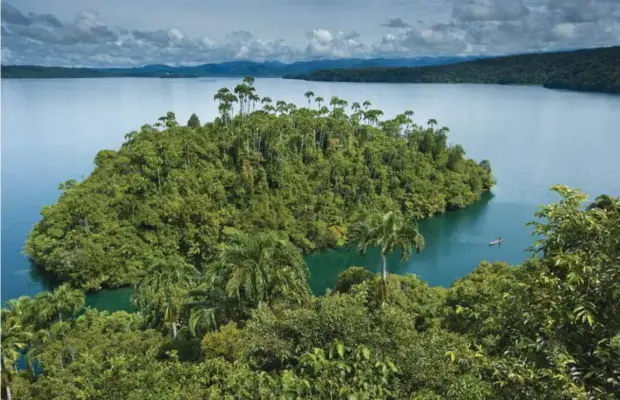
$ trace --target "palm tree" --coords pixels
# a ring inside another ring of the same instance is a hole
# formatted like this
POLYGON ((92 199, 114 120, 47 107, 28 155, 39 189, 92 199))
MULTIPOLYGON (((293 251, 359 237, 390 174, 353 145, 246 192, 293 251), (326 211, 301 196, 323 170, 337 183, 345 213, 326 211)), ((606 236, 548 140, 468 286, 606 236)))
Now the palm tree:
POLYGON ((32 334, 30 328, 26 324, 24 320, 23 299, 19 299, 8 302, 9 308, 2 308, 1 315, 2 324, 0 330, 0 337, 1 351, 0 356, 1 382, 5 392, 7 400, 12 398, 10 387, 14 375, 17 371, 16 363, 23 352, 27 347, 32 334))
POLYGON ((379 110, 371 109, 373 110, 368 110, 364 112, 363 113, 365 119, 374 124, 378 124, 379 118, 383 115, 383 111, 379 110))
POLYGON ((320 96, 319 96, 315 98, 315 101, 318 105, 319 110, 322 106, 323 101, 324 103, 324 98, 320 96))
POLYGON ((56 300, 54 297, 52 292, 47 291, 39 293, 30 301, 26 303, 27 305, 30 322, 38 328, 46 327, 58 314, 56 304, 56 300))
POLYGON ((391 253, 395 250, 401 250, 401 262, 404 262, 412 253, 413 247, 419 254, 424 247, 424 239, 418 230, 417 226, 414 222, 406 223, 401 216, 393 212, 389 212, 383 215, 374 215, 368 220, 355 225, 352 230, 353 232, 352 238, 359 240, 358 249, 363 256, 370 247, 379 247, 382 259, 382 275, 385 298, 387 287, 387 255, 391 253))
POLYGON ((611 211, 616 205, 614 199, 608 195, 604 194, 596 197, 593 203, 589 204, 587 208, 589 210, 598 210, 611 211))
POLYGON ((311 100, 314 96, 314 92, 312 91, 306 91, 304 95, 307 99, 308 103, 308 107, 310 108, 311 100))
MULTIPOLYGON (((49 344, 62 339, 63 337, 71 327, 71 322, 65 321, 60 321, 55 323, 48 328, 41 329, 33 333, 25 356, 26 365, 32 377, 36 376, 36 366, 35 362, 39 362, 39 357, 43 354, 46 348, 49 344)), ((60 361, 62 366, 62 356, 60 361)))
POLYGON ((205 269, 205 277, 212 284, 223 283, 228 297, 235 297, 241 302, 246 299, 255 306, 260 302, 265 302, 270 304, 279 299, 290 299, 300 303, 309 292, 307 282, 308 270, 300 253, 289 241, 280 239, 274 232, 251 235, 241 232, 233 237, 232 241, 224 246, 218 260, 205 269))
POLYGON ((180 322, 181 315, 184 310, 188 294, 198 274, 197 270, 180 257, 170 259, 157 262, 149 271, 137 287, 133 297, 134 304, 141 312, 150 324, 156 325, 162 322, 171 326, 173 338, 177 336, 177 327, 180 322))
POLYGON ((85 303, 85 296, 83 292, 73 289, 67 284, 63 284, 52 292, 52 299, 54 307, 56 310, 59 321, 63 320, 63 315, 72 316, 76 315, 78 311, 84 307, 85 303))

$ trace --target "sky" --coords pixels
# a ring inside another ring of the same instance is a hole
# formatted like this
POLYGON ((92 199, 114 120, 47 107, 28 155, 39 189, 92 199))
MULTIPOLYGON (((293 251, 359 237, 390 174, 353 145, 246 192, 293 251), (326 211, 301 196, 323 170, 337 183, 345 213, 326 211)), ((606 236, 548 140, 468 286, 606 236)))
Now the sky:
POLYGON ((620 0, 18 0, 2 1, 1 46, 2 65, 17 64, 71 66, 137 66, 151 64, 190 65, 237 60, 274 61, 288 62, 324 58, 348 58, 478 55, 496 55, 538 51, 586 48, 620 44, 620 0))

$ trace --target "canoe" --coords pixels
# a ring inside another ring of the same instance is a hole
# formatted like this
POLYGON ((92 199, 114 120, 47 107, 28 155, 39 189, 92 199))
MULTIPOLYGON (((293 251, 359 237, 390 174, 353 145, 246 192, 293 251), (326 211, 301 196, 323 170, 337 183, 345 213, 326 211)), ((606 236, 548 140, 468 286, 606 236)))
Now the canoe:
POLYGON ((492 246, 497 244, 501 244, 503 241, 503 239, 499 239, 501 240, 496 240, 489 242, 489 246, 492 246))

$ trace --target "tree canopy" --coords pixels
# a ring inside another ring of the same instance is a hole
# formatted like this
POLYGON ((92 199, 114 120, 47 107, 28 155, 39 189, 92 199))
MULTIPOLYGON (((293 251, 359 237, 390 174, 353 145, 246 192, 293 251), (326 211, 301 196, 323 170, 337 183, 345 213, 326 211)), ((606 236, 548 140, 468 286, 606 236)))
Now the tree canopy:
POLYGON ((309 107, 299 108, 292 104, 259 96, 253 85, 253 78, 249 77, 233 88, 222 88, 214 96, 221 114, 213 121, 203 124, 193 115, 185 126, 180 124, 172 112, 126 136, 126 141, 118 151, 102 150, 94 157, 95 170, 82 182, 68 181, 60 186, 62 193, 57 203, 42 210, 42 219, 31 231, 24 250, 34 262, 60 279, 87 290, 136 284, 154 264, 178 257, 201 272, 219 256, 219 245, 232 242, 239 231, 250 235, 272 232, 303 253, 344 244, 347 240, 347 227, 362 215, 395 211, 407 219, 422 219, 447 210, 462 208, 478 200, 494 183, 489 163, 467 159, 461 146, 447 145, 447 128, 435 128, 434 124, 416 125, 411 118, 414 112, 406 111, 392 119, 380 120, 381 111, 372 108, 370 102, 353 103, 349 113, 347 101, 333 97, 327 106, 321 97, 308 92, 309 107))
POLYGON ((409 83, 469 83, 539 85, 549 88, 612 93, 620 93, 620 46, 562 52, 542 53, 515 55, 466 61, 447 65, 412 67, 373 67, 317 70, 305 74, 287 75, 285 78, 321 81, 366 82, 409 83))
MULTIPOLYGON (((217 323, 193 330, 183 311, 178 314, 179 334, 171 338, 168 326, 152 320, 152 308, 141 306, 136 314, 121 312, 110 313, 81 308, 84 302, 67 287, 10 302, 2 311, 2 338, 3 396, 24 399, 157 399, 300 399, 441 399, 617 399, 620 392, 620 283, 620 198, 605 196, 607 207, 584 207, 585 195, 564 186, 555 186, 562 200, 541 208, 532 227, 542 238, 533 244, 531 258, 518 267, 486 262, 448 288, 430 287, 415 276, 388 275, 386 283, 390 294, 385 300, 376 289, 382 285, 382 277, 364 273, 355 267, 343 274, 338 291, 297 301, 276 292, 255 303, 255 292, 228 297, 227 283, 236 279, 228 274, 215 282, 206 274, 185 274, 182 282, 156 266, 165 277, 145 277, 145 282, 161 282, 157 291, 168 292, 177 287, 179 309, 212 307, 217 323), (13 367, 20 352, 37 368, 18 371, 13 367)), ((267 255, 274 255, 274 237, 235 238, 230 246, 263 246, 267 255)), ((247 270, 242 258, 225 257, 227 268, 247 270)), ((274 261, 274 269, 285 268, 293 262, 274 261)))

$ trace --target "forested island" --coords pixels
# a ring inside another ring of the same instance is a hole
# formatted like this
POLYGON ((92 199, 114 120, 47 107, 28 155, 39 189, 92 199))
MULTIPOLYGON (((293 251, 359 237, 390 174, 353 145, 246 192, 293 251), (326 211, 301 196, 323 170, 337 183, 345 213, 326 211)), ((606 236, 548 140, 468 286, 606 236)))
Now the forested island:
POLYGON ((495 184, 489 162, 468 160, 461 145, 447 145, 448 128, 438 128, 435 119, 419 125, 410 110, 386 121, 370 102, 352 103, 307 92, 307 108, 258 96, 250 77, 231 90, 224 88, 215 94, 221 115, 204 125, 194 113, 186 124, 180 124, 172 112, 128 135, 119 151, 103 150, 96 155, 94 172, 82 182, 65 181, 57 204, 43 208, 43 219, 33 228, 24 250, 39 266, 66 282, 53 291, 9 301, 2 311, 2 397, 20 399, 374 399, 615 399, 619 391, 620 325, 620 199, 602 195, 584 209, 585 195, 564 186, 553 187, 562 200, 540 209, 533 230, 542 236, 532 247, 532 257, 520 267, 484 263, 449 288, 431 287, 415 276, 390 275, 384 260, 380 276, 353 265, 341 274, 333 289, 320 296, 312 295, 302 254, 328 247, 355 246, 363 255, 369 247, 380 247, 382 258, 395 251, 404 260, 426 246, 415 221, 474 203, 495 184), (133 284, 132 302, 137 312, 104 312, 84 307, 85 291, 133 284), (20 354, 25 354, 27 369, 15 369, 20 354))
POLYGON ((178 255, 195 267, 210 263, 218 253, 218 246, 239 231, 251 234, 272 230, 304 253, 341 244, 351 223, 367 214, 396 211, 408 219, 422 219, 447 210, 462 208, 478 200, 494 184, 488 161, 475 162, 466 158, 463 147, 447 145, 448 128, 438 128, 434 119, 422 127, 412 123, 413 111, 406 111, 391 120, 381 121, 382 112, 367 102, 348 105, 347 101, 336 97, 326 100, 308 91, 308 107, 299 108, 292 104, 258 96, 249 78, 232 90, 223 89, 215 95, 221 114, 216 121, 203 125, 194 115, 185 127, 179 124, 172 113, 161 118, 154 126, 146 125, 139 131, 129 133, 120 151, 103 150, 96 155, 94 172, 84 182, 69 181, 61 185, 62 195, 57 204, 42 210, 43 220, 35 226, 26 244, 26 253, 38 264, 61 279, 87 290, 135 284, 155 260, 165 260, 178 255))
POLYGON ((620 46, 564 52, 528 54, 481 59, 440 66, 406 67, 389 67, 334 69, 318 70, 307 74, 285 75, 284 78, 314 81, 406 83, 462 83, 495 84, 539 85, 547 88, 610 93, 620 93, 620 46))

